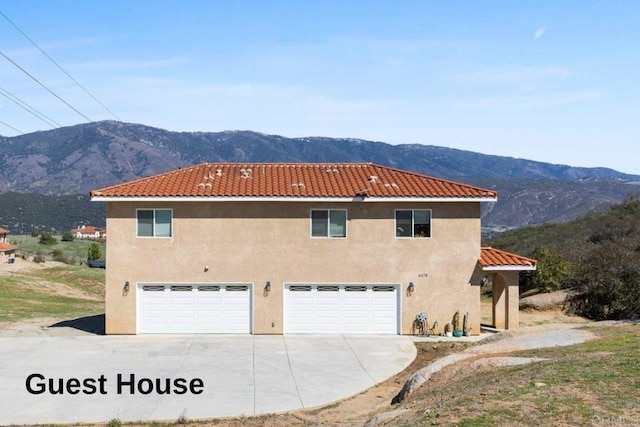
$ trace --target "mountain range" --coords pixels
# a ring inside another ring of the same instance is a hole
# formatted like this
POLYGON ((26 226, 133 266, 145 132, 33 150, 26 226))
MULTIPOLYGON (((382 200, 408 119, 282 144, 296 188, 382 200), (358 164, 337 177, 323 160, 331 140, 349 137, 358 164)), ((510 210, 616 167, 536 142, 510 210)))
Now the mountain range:
MULTIPOLYGON (((551 222, 565 222, 593 211, 600 211, 640 190, 640 176, 626 174, 607 168, 582 168, 490 155, 438 146, 413 144, 398 145, 355 139, 317 137, 291 138, 248 131, 202 132, 174 132, 148 126, 112 121, 100 121, 10 137, 0 137, 0 193, 37 193, 50 196, 86 194, 90 190, 203 162, 370 162, 499 190, 499 202, 485 206, 483 213, 483 226, 497 228, 509 228, 551 222)), ((78 203, 87 203, 87 197, 78 197, 78 203)), ((0 205, 0 226, 5 213, 0 205)))

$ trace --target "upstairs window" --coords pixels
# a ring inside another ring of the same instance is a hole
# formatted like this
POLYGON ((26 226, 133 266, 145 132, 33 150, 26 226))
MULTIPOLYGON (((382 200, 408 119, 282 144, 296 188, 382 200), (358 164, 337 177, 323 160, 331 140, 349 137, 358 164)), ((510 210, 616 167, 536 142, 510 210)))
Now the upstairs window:
POLYGON ((137 237, 156 237, 163 238, 172 237, 172 209, 137 209, 137 237))
POLYGON ((417 209, 415 210, 396 210, 395 215, 396 237, 399 238, 431 238, 431 210, 417 209))
POLYGON ((321 238, 346 238, 346 228, 347 210, 332 209, 330 210, 311 210, 311 236, 321 238))

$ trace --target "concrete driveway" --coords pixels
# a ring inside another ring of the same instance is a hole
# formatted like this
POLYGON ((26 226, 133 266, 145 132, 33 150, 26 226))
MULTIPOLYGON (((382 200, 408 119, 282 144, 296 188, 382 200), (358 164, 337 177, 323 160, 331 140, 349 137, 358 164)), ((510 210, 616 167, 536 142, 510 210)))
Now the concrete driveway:
POLYGON ((0 424, 36 424, 90 422, 104 422, 117 418, 123 421, 192 419, 252 415, 293 410, 321 405, 353 395, 403 370, 415 358, 416 350, 410 338, 397 336, 231 336, 209 335, 160 335, 156 336, 110 336, 20 337, 0 338, 0 424), (166 380, 170 383, 169 394, 160 394, 166 391, 166 380), (51 394, 60 390, 61 381, 63 394, 51 394))

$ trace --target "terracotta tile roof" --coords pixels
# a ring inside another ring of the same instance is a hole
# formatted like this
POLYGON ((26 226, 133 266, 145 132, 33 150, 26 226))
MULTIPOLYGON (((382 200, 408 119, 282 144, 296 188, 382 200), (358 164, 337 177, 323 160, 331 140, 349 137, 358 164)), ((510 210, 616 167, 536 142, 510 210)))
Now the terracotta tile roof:
POLYGON ((11 251, 17 249, 17 246, 13 245, 6 244, 4 243, 0 243, 0 252, 4 252, 11 251))
POLYGON ((240 197, 343 198, 351 198, 362 194, 368 198, 418 198, 495 199, 498 192, 369 163, 316 164, 308 163, 259 163, 255 164, 225 163, 206 163, 92 191, 91 197, 240 197))
POLYGON ((0 234, 10 234, 10 231, 1 227, 0 228, 0 234))
POLYGON ((535 269, 537 265, 537 260, 529 258, 490 247, 481 247, 481 255, 478 262, 483 269, 488 269, 504 267, 509 267, 512 269, 519 269, 526 270, 535 269))

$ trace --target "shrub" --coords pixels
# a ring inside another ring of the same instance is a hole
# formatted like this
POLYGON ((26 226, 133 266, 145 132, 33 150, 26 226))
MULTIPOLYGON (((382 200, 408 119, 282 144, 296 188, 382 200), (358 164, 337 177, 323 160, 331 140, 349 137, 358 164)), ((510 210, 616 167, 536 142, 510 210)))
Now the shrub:
POLYGON ((64 241, 73 241, 75 237, 74 234, 69 231, 62 233, 61 240, 64 241))
POLYGON ((51 253, 53 260, 58 262, 62 262, 66 264, 73 264, 73 262, 67 254, 61 249, 54 249, 51 253))
POLYGON ((35 230, 32 230, 31 233, 31 237, 37 237, 39 236, 39 232, 35 230))
POLYGON ((57 239, 54 238, 51 233, 42 233, 40 236, 39 243, 45 245, 54 245, 58 243, 57 239))
POLYGON ((573 297, 570 301, 570 307, 575 313, 594 320, 614 320, 640 318, 640 254, 635 250, 635 244, 626 244, 622 241, 618 240, 594 245, 588 255, 580 264, 576 279, 583 291, 573 297))
POLYGON ((46 260, 44 256, 45 255, 35 255, 33 261, 36 263, 44 263, 46 260))

